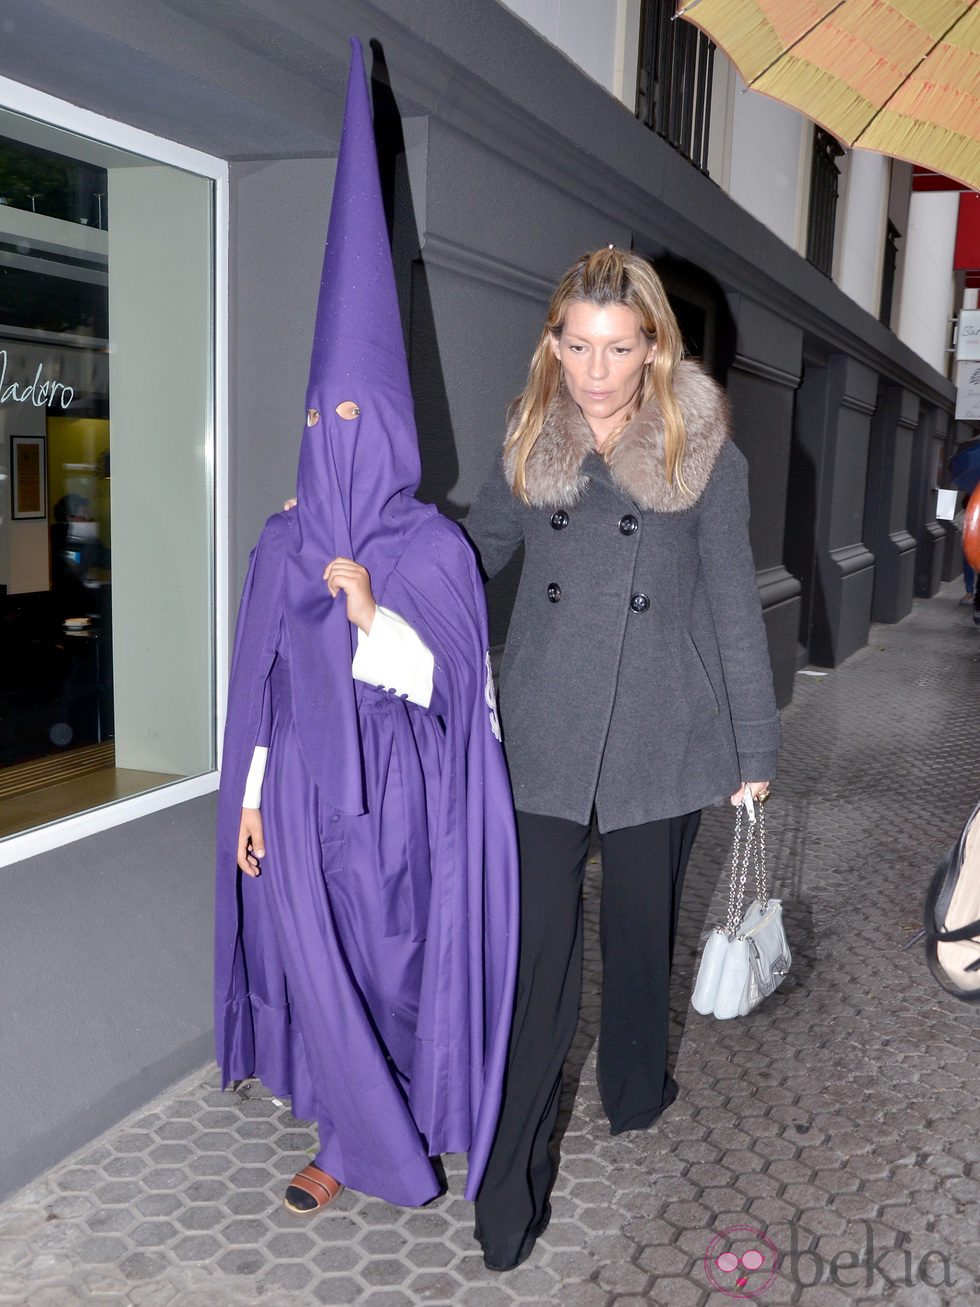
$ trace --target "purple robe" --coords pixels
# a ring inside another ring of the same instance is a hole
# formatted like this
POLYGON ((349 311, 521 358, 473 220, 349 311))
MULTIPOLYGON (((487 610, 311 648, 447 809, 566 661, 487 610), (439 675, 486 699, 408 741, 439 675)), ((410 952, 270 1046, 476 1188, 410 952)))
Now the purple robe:
POLYGON ((517 942, 517 863, 510 790, 496 726, 483 593, 471 549, 456 526, 414 498, 419 461, 360 50, 355 45, 316 327, 295 511, 269 518, 251 558, 234 645, 219 801, 215 989, 216 1042, 224 1083, 255 1075, 320 1127, 319 1166, 352 1188, 405 1205, 422 1205, 439 1191, 430 1155, 468 1151, 467 1197, 475 1197, 496 1127, 511 1015, 517 942), (434 655, 433 700, 427 709, 351 679, 353 639, 343 592, 332 600, 321 573, 338 554, 367 566, 376 600, 407 620, 434 655), (245 780, 255 745, 270 749, 261 802, 267 853, 257 880, 237 871, 236 850, 245 780), (360 409, 352 419, 337 413, 350 401, 360 409))
POLYGON ((469 548, 451 522, 434 515, 412 536, 378 600, 407 619, 435 655, 434 696, 428 711, 372 687, 358 686, 366 792, 382 801, 370 812, 350 816, 322 804, 316 830, 310 830, 309 792, 301 792, 297 777, 315 790, 291 727, 279 736, 270 701, 289 694, 289 648, 283 620, 284 571, 294 519, 279 513, 267 523, 251 560, 236 633, 219 811, 215 1019, 223 1083, 256 1074, 271 1091, 291 1097, 295 1114, 320 1122, 322 1168, 355 1189, 408 1205, 422 1204, 439 1191, 428 1155, 469 1151, 467 1197, 475 1196, 495 1129, 510 1021, 517 924, 516 864, 508 784, 488 702, 482 589, 469 548), (400 979, 403 1021, 384 1041, 385 1011, 374 1008, 350 932, 350 895, 365 916, 378 918, 385 947, 381 970, 400 979), (259 879, 244 878, 235 865, 241 801, 253 746, 267 738, 270 749, 263 801, 268 850, 259 879), (270 893, 289 898, 291 848, 313 840, 324 874, 293 913, 265 905, 270 893), (344 865, 344 922, 336 921, 330 870, 344 860, 343 840, 330 840, 329 819, 344 827, 361 865, 344 865), (419 765, 415 774, 391 776, 390 748, 407 744, 419 765), (384 853, 385 822, 392 822, 397 866, 369 853, 384 853), (289 756, 288 786, 276 786, 282 754, 289 756), (406 804, 420 775, 424 789, 421 803, 406 804))

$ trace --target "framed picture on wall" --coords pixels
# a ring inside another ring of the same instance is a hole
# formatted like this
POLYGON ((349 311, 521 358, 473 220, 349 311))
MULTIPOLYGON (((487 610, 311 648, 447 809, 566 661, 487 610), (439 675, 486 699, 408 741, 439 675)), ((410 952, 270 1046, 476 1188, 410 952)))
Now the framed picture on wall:
POLYGON ((46 494, 45 440, 42 436, 15 436, 11 437, 12 519, 43 519, 47 515, 46 494))

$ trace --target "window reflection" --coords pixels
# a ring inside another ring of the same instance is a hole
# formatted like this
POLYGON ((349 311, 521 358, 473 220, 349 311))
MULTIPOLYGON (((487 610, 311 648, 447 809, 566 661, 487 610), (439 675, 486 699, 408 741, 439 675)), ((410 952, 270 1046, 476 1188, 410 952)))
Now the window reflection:
POLYGON ((213 765, 212 660, 211 386, 211 185, 208 180, 0 111, 0 227, 0 836, 208 769, 213 765), (170 392, 146 403, 161 375, 176 379, 170 392), (113 526, 124 565, 114 579, 113 526), (118 221, 109 229, 109 200, 114 194, 118 221))
POLYGON ((67 221, 106 229, 108 225, 106 170, 7 138, 0 138, 0 203, 67 221))
POLYGON ((10 465, 11 516, 4 524, 5 588, 0 636, 0 742, 0 791, 66 775, 84 762, 79 750, 88 750, 89 765, 103 767, 113 763, 108 369, 106 365, 108 306, 107 171, 0 136, 0 411, 12 454, 10 465), (45 759, 49 766, 19 769, 17 765, 45 759), (72 767, 59 768, 57 760, 70 754, 72 767), (79 229, 96 226, 96 239, 79 229))

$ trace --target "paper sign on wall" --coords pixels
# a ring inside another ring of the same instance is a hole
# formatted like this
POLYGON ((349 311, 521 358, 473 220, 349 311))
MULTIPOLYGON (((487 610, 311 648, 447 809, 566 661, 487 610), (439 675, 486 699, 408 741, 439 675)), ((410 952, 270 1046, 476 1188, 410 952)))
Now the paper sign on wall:
POLYGON ((972 421, 980 421, 980 361, 975 362, 960 362, 957 366, 957 393, 955 415, 955 420, 972 421))
POLYGON ((967 310, 960 310, 958 319, 956 351, 956 360, 975 360, 980 361, 980 309, 967 310))
POLYGON ((956 514, 958 495, 957 490, 939 489, 937 493, 936 519, 941 520, 953 520, 956 514))

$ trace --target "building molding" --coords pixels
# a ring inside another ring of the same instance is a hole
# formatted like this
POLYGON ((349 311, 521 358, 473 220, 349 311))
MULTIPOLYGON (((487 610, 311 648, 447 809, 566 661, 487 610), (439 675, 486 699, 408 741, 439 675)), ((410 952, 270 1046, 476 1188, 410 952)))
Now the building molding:
POLYGON ((844 391, 840 398, 841 407, 870 417, 874 415, 877 406, 876 402, 867 400, 862 397, 844 391))
POLYGON ((421 256, 423 264, 462 275, 531 299, 537 304, 550 302, 554 287, 552 282, 506 261, 450 239, 428 230, 423 237, 421 245, 421 256))
POLYGON ((875 561, 874 555, 861 543, 853 543, 828 550, 827 557, 838 569, 842 576, 851 576, 874 567, 875 561))
POLYGON ((757 572, 756 581, 763 609, 767 610, 787 601, 796 600, 800 597, 802 586, 800 580, 794 576, 782 565, 778 565, 757 572))
POLYGON ((767 380, 772 381, 794 390, 799 386, 801 379, 801 373, 794 373, 790 371, 741 353, 736 353, 732 362, 732 367, 742 372, 767 380))

